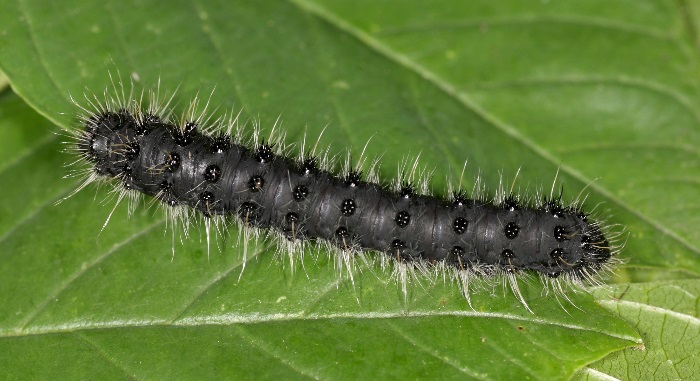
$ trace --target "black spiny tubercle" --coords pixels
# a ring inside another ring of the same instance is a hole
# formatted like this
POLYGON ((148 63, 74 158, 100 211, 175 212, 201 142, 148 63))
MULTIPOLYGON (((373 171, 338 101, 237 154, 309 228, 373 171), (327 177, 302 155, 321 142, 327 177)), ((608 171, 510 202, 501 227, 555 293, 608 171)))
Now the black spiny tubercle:
POLYGON ((619 248, 600 223, 590 220, 579 201, 564 206, 560 196, 543 198, 537 203, 532 203, 513 193, 499 192, 495 198, 471 197, 463 190, 453 191, 448 199, 427 195, 424 185, 419 192, 414 184, 404 179, 391 186, 380 183, 372 176, 364 180, 362 170, 348 166, 341 174, 334 172, 327 156, 318 157, 312 152, 301 152, 299 159, 286 154, 280 138, 273 141, 258 141, 257 134, 249 144, 231 134, 232 122, 204 126, 207 122, 204 112, 198 117, 189 115, 180 122, 171 118, 169 108, 154 101, 144 111, 141 104, 130 99, 116 98, 83 110, 81 129, 70 131, 77 140, 75 148, 89 168, 89 174, 80 189, 90 182, 118 178, 124 192, 136 192, 152 196, 174 210, 197 210, 208 224, 234 218, 245 229, 272 233, 296 247, 308 241, 325 242, 342 267, 351 267, 355 257, 371 252, 383 253, 386 260, 393 263, 406 293, 407 273, 417 270, 427 272, 432 268, 444 270, 458 281, 467 299, 469 278, 486 276, 506 276, 515 294, 522 300, 514 275, 524 272, 538 273, 545 282, 555 282, 562 278, 578 283, 590 281, 594 275, 608 266, 619 248))

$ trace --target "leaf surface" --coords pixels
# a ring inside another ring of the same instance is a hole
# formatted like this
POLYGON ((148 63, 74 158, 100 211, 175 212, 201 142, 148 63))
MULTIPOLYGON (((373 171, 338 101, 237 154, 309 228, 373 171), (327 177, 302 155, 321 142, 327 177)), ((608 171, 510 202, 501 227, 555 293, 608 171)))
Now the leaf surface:
POLYGON ((578 373, 574 379, 579 380, 617 379, 652 380, 666 379, 690 380, 700 377, 700 369, 698 365, 700 357, 700 313, 699 307, 700 283, 696 280, 653 282, 641 284, 624 284, 616 285, 611 298, 608 290, 599 289, 593 294, 600 296, 602 305, 622 317, 631 325, 643 333, 644 345, 627 349, 613 354, 593 364, 588 368, 578 373))
MULTIPOLYGON (((366 156, 382 156, 382 178, 391 180, 398 164, 419 154, 430 171, 434 169, 433 190, 444 195, 448 178, 459 179, 464 161, 469 160, 465 184, 469 190, 478 171, 490 190, 517 177, 520 190, 549 189, 556 172, 570 199, 585 187, 590 205, 630 232, 623 255, 628 264, 619 272, 636 280, 699 275, 697 218, 698 170, 697 55, 688 26, 693 16, 663 0, 620 5, 606 1, 569 4, 530 2, 483 2, 476 4, 313 1, 285 2, 180 2, 86 3, 2 2, 0 64, 16 93, 44 117, 64 128, 76 128, 71 96, 84 105, 83 94, 115 93, 108 73, 138 90, 159 85, 164 95, 176 90, 175 107, 182 112, 193 95, 241 113, 241 122, 259 120, 265 134, 280 116, 287 142, 314 141, 325 128, 319 145, 331 144, 331 153, 342 153, 346 146, 356 158, 371 137, 366 156)), ((536 315, 532 315, 498 285, 475 293, 471 310, 452 283, 412 283, 407 304, 389 276, 372 267, 340 280, 325 253, 311 250, 292 275, 289 264, 275 258, 270 242, 249 243, 245 272, 235 229, 223 234, 209 254, 199 226, 184 243, 172 237, 161 214, 141 206, 130 220, 123 204, 115 210, 108 226, 99 233, 114 204, 105 186, 95 195, 89 189, 53 207, 78 184, 64 178, 60 164, 72 158, 59 153, 62 137, 14 96, 3 95, 0 163, 0 288, 10 291, 0 296, 0 345, 15 355, 2 359, 17 378, 31 370, 40 379, 66 366, 65 379, 100 373, 118 378, 216 378, 235 375, 311 378, 412 377, 566 379, 577 369, 615 350, 637 344, 638 334, 582 293, 569 296, 581 310, 543 293, 536 281, 522 287, 536 315)))

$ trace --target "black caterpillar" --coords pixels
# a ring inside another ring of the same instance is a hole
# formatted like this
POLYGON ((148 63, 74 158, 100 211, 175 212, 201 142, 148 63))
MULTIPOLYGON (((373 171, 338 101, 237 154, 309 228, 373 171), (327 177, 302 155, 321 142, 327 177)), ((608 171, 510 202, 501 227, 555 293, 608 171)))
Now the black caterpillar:
POLYGON ((332 173, 326 158, 302 152, 299 158, 286 155, 280 143, 258 141, 257 135, 249 145, 230 137, 232 122, 226 134, 222 132, 223 123, 215 123, 217 128, 207 127, 203 117, 186 116, 175 122, 166 107, 153 102, 145 111, 140 103, 124 97, 101 103, 91 102, 94 110, 83 109, 82 128, 72 133, 77 139, 77 151, 89 165, 89 176, 83 185, 99 179, 117 179, 125 192, 140 192, 154 197, 168 206, 198 211, 207 220, 235 216, 243 226, 277 231, 287 240, 294 242, 319 241, 330 243, 346 263, 353 256, 369 251, 380 252, 400 267, 405 290, 405 269, 445 268, 459 279, 468 299, 468 280, 471 275, 506 275, 518 297, 516 274, 528 270, 541 274, 551 282, 562 275, 575 282, 588 280, 609 264, 617 249, 604 234, 601 224, 592 220, 577 201, 569 205, 562 204, 561 197, 542 197, 540 203, 524 202, 516 194, 503 192, 493 200, 478 197, 470 198, 465 191, 457 190, 447 199, 424 194, 413 184, 403 180, 392 187, 364 179, 360 170, 347 167, 342 175, 332 173))

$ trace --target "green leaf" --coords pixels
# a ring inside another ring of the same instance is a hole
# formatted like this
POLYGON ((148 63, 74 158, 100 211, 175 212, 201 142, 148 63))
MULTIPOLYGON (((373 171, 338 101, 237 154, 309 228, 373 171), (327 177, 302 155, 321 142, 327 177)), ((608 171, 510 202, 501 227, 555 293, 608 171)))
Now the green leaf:
POLYGON ((160 215, 140 210, 128 221, 124 205, 118 207, 109 226, 100 234, 100 225, 112 209, 84 191, 54 207, 53 202, 70 192, 76 185, 61 178, 57 168, 64 159, 59 151, 61 138, 50 132, 54 129, 9 92, 0 99, 0 139, 5 166, 0 172, 0 183, 14 186, 1 188, 0 236, 0 338, 0 367, 9 379, 82 378, 188 379, 217 378, 327 378, 338 379, 380 377, 504 378, 513 375, 528 379, 567 378, 573 370, 610 352, 637 343, 637 333, 596 305, 588 294, 573 298, 581 310, 568 305, 568 314, 553 297, 540 294, 538 286, 524 287, 525 296, 538 315, 529 314, 513 296, 498 288, 473 294, 473 311, 452 283, 412 287, 409 304, 405 304, 398 288, 379 269, 355 275, 355 284, 338 278, 326 255, 308 252, 303 265, 292 275, 265 242, 249 245, 247 266, 241 277, 241 246, 231 244, 235 237, 221 237, 222 251, 214 250, 209 258, 197 232, 171 256, 170 234, 163 236, 164 222, 160 215), (494 366, 495 359, 510 366, 494 366))
MULTIPOLYGON (((332 143, 331 153, 342 153, 346 146, 356 158, 370 138, 367 156, 383 155, 382 177, 391 180, 398 164, 417 155, 434 172, 433 189, 443 195, 448 178, 458 179, 466 159, 468 188, 478 171, 490 190, 517 177, 522 190, 549 189, 556 173, 570 199, 585 187, 589 204, 629 231, 621 273, 636 280, 700 275, 698 221, 698 75, 693 13, 664 1, 642 1, 621 5, 607 1, 569 2, 388 2, 296 1, 282 2, 52 3, 0 1, 0 67, 23 100, 47 119, 65 128, 77 128, 70 96, 83 103, 83 93, 114 92, 108 72, 139 89, 160 85, 163 93, 174 91, 178 112, 197 92, 216 106, 242 111, 241 121, 258 120, 267 132, 280 115, 287 142, 299 142, 306 133, 313 142, 325 127, 320 146, 332 143)), ((577 369, 614 351, 637 343, 638 335, 583 293, 569 296, 581 310, 543 293, 535 281, 523 289, 536 315, 532 315, 499 286, 474 293, 472 311, 451 282, 412 284, 407 303, 389 276, 373 266, 353 275, 355 283, 338 278, 326 253, 311 249, 292 275, 289 264, 274 258, 272 242, 249 243, 247 266, 241 277, 242 257, 235 230, 223 233, 209 254, 199 226, 192 229, 191 239, 174 243, 161 214, 140 206, 130 220, 125 205, 118 206, 105 230, 100 229, 115 203, 104 186, 96 196, 88 189, 56 206, 52 204, 78 185, 61 177, 70 155, 59 155, 61 137, 15 97, 6 93, 0 101, 0 132, 0 290, 0 341, 0 365, 13 376, 87 378, 99 374, 114 378, 217 378, 234 377, 391 378, 566 379, 577 369)))
POLYGON ((627 380, 684 380, 697 379, 700 375, 700 307, 698 300, 700 293, 700 281, 696 280, 653 282, 642 284, 621 284, 614 287, 611 298, 609 289, 597 289, 593 294, 599 296, 603 306, 619 315, 629 323, 643 333, 644 345, 613 354, 581 371, 575 379, 610 380, 610 377, 627 380))

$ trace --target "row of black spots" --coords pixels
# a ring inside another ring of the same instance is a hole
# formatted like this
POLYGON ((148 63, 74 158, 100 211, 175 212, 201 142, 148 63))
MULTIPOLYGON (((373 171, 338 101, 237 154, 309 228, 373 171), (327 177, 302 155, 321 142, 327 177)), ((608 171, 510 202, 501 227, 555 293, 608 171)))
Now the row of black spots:
MULTIPOLYGON (((204 217, 210 217, 215 214, 223 214, 225 211, 218 209, 219 200, 217 200, 215 194, 207 189, 198 194, 196 207, 201 212, 204 217)), ((259 216, 261 209, 257 204, 252 201, 245 201, 236 209, 239 216, 246 225, 257 225, 259 216)), ((172 207, 181 203, 172 194, 173 185, 172 181, 165 179, 159 185, 160 190, 157 195, 160 200, 167 205, 172 207)), ((295 212, 287 215, 287 221, 294 222, 296 217, 295 212)))
MULTIPOLYGON (((161 200, 170 206, 174 206, 178 204, 177 200, 171 196, 173 186, 172 182, 167 178, 159 184, 159 192, 161 200)), ((167 154, 162 165, 166 172, 173 173, 180 168, 182 163, 180 154, 174 151, 167 154)), ((220 179, 222 172, 220 167, 216 164, 212 164, 207 166, 202 174, 204 180, 209 183, 216 183, 220 179)), ((205 201, 209 199, 208 194, 200 193, 200 201, 205 201)))
MULTIPOLYGON (((262 212, 260 207, 251 201, 242 202, 238 209, 239 214, 246 225, 257 225, 257 217, 260 212, 262 212)), ((248 181, 247 188, 250 193, 259 193, 263 191, 267 180, 262 175, 252 175, 248 181)), ((217 181, 221 174, 221 169, 216 165, 210 165, 205 170, 205 179, 207 175, 213 180, 217 181)), ((211 208, 215 205, 214 196, 210 191, 205 191, 200 194, 200 201, 211 208), (208 197, 206 199, 202 198, 204 196, 208 197)))
MULTIPOLYGON (((169 173, 173 173, 181 167, 182 163, 181 155, 174 151, 172 151, 166 154, 162 166, 165 171, 169 173)), ((210 164, 205 169, 202 174, 203 179, 208 183, 216 183, 220 179, 222 172, 221 167, 216 164, 210 164)), ((170 196, 172 188, 172 183, 168 180, 163 180, 160 185, 160 193, 163 195, 162 200, 171 206, 177 205, 177 201, 170 196)), ((200 195, 200 201, 206 201, 208 198, 206 194, 202 193, 200 195)))
MULTIPOLYGON (((561 248, 554 248, 549 254, 550 259, 548 261, 541 263, 542 267, 545 269, 544 273, 551 277, 557 277, 563 271, 562 264, 568 264, 565 258, 566 252, 561 248)), ((517 257, 515 251, 511 248, 506 248, 501 251, 499 263, 501 268, 505 269, 506 273, 513 274, 523 269, 519 266, 513 264, 513 260, 517 257)))
MULTIPOLYGON (((469 224, 469 220, 461 216, 455 218, 452 222, 451 226, 454 233, 458 235, 462 235, 468 230, 469 224)), ((395 214, 394 221, 399 228, 405 228, 411 223, 412 217, 410 213, 404 210, 400 210, 395 214)), ((346 216, 350 216, 354 211, 356 206, 353 199, 346 199, 341 206, 341 212, 346 216)))
MULTIPOLYGON (((572 234, 569 229, 560 225, 556 225, 553 230, 553 236, 557 242, 561 242, 569 240, 571 238, 572 234)), ((521 229, 519 225, 515 222, 510 221, 504 227, 503 231, 506 238, 511 240, 515 239, 518 235, 521 229)))
MULTIPOLYGON (((180 154, 174 151, 172 151, 166 155, 163 165, 164 169, 168 172, 173 173, 180 168, 182 162, 180 154)), ((220 179, 222 172, 221 167, 216 164, 211 164, 204 169, 203 176, 204 180, 210 183, 216 183, 220 179)), ((135 149, 134 152, 139 153, 135 149)))
MULTIPOLYGON (((544 270, 539 270, 549 277, 554 278, 558 277, 564 271, 564 267, 561 265, 570 265, 565 258, 566 252, 561 248, 554 248, 549 254, 550 259, 540 264, 544 270)), ((514 250, 510 248, 502 249, 499 262, 501 268, 505 270, 506 273, 510 274, 514 274, 524 269, 523 268, 514 264, 513 261, 516 257, 516 254, 514 250)))
MULTIPOLYGON (((170 125, 166 125, 170 132, 176 144, 183 147, 192 143, 198 135, 196 123, 189 121, 181 128, 170 125)), ((224 153, 231 147, 230 136, 224 134, 213 137, 207 137, 206 141, 209 147, 211 153, 224 153)), ((199 192, 199 197, 198 204, 204 216, 208 217, 212 215, 212 211, 215 205, 213 192, 208 191, 199 192)), ((181 156, 178 152, 172 151, 167 153, 163 163, 163 167, 166 172, 173 173, 181 167, 182 161, 181 156)), ((173 206, 178 205, 178 200, 171 195, 172 183, 168 180, 164 180, 160 185, 160 199, 168 205, 173 206)), ((208 183, 217 183, 221 177, 222 173, 221 167, 216 164, 211 164, 207 166, 202 174, 204 181, 208 183)), ((144 119, 144 125, 153 125, 161 122, 159 117, 148 113, 144 119)))
MULTIPOLYGON (((243 202, 238 208, 237 211, 242 221, 247 225, 257 225, 259 216, 262 212, 261 208, 251 200, 243 202)), ((200 193, 200 201, 203 206, 204 216, 209 217, 213 209, 218 202, 215 198, 214 194, 210 191, 205 191, 200 193)), ((216 164, 210 164, 205 169, 202 175, 205 181, 209 183, 214 183, 218 182, 222 174, 222 170, 220 166, 216 164)), ((263 192, 266 182, 264 177, 255 173, 249 179, 247 185, 247 189, 251 194, 263 192)), ((223 211, 218 212, 223 213, 223 211)))
MULTIPOLYGON (((569 229, 560 225, 554 226, 553 235, 556 241, 561 242, 566 241, 570 239, 572 235, 569 229)), ((512 221, 507 223, 504 227, 503 231, 506 238, 511 240, 515 239, 518 235, 521 229, 519 225, 515 222, 512 221)))
MULTIPOLYGON (((410 213, 404 210, 399 210, 394 217, 394 221, 399 228, 404 228, 408 226, 411 222, 412 218, 410 213)), ((453 220, 452 225, 453 232, 458 235, 464 234, 468 230, 469 222, 466 218, 462 217, 458 217, 453 220)), ((344 209, 347 201, 348 202, 353 200, 345 200, 343 206, 344 209)), ((343 211, 343 209, 340 210, 343 211)))
MULTIPOLYGON (((190 121, 186 122, 182 128, 175 126, 163 123, 160 117, 149 112, 143 117, 141 122, 137 123, 134 128, 135 134, 141 136, 146 134, 156 126, 161 125, 167 127, 176 144, 183 147, 192 143, 198 135, 198 125, 194 122, 190 121)), ((211 137, 207 137, 207 142, 211 153, 223 153, 228 151, 231 147, 231 136, 227 134, 222 133, 211 137)))

